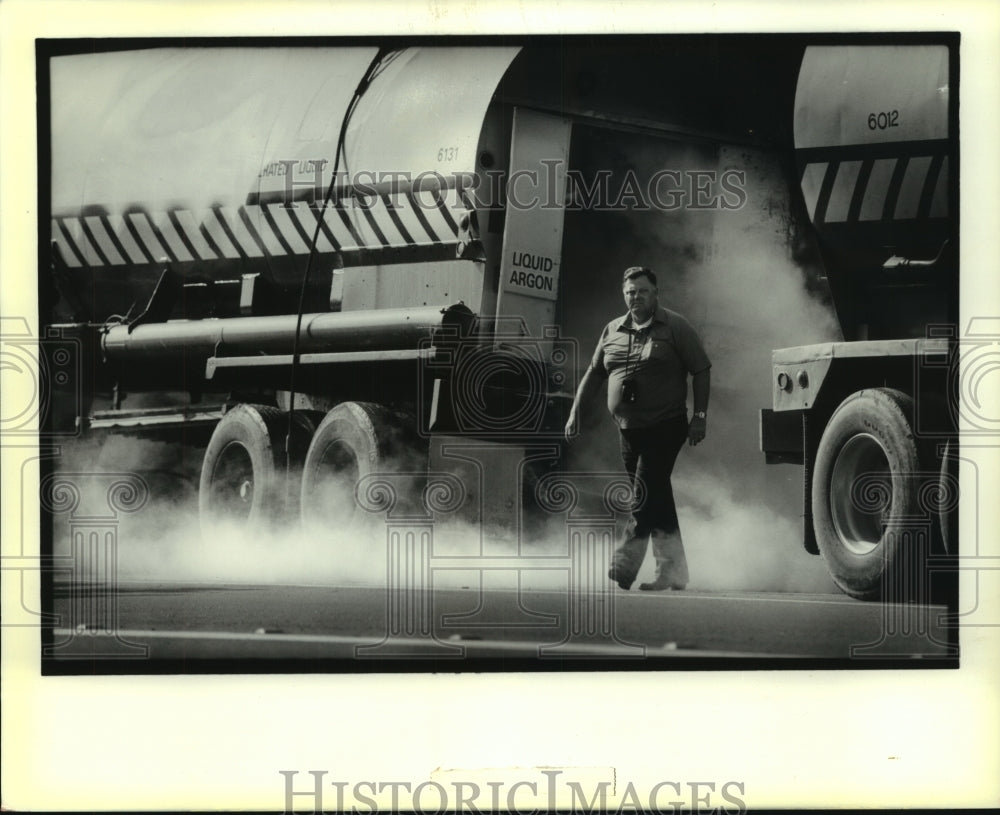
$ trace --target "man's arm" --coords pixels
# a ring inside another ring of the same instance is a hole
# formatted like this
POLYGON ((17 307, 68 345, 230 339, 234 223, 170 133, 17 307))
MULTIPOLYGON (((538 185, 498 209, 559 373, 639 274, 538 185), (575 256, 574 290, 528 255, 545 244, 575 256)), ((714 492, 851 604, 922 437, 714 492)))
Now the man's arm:
MULTIPOLYGON (((692 376, 694 408, 694 414, 707 413, 710 391, 710 369, 707 368, 692 376)), ((696 415, 691 421, 689 428, 689 444, 693 446, 701 442, 706 437, 707 420, 696 415)))
POLYGON ((570 441, 578 432, 580 408, 582 404, 590 402, 599 390, 602 379, 595 371, 593 366, 588 366, 581 380, 574 399, 565 428, 565 437, 570 441))

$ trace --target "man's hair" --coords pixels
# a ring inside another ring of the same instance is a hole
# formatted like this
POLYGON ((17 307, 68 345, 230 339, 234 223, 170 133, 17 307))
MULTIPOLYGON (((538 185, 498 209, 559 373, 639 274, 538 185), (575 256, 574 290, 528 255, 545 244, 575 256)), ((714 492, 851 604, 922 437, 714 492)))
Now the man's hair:
POLYGON ((634 266, 625 270, 622 283, 623 287, 629 281, 644 276, 650 280, 654 287, 657 286, 657 280, 655 275, 652 270, 646 267, 638 266, 634 266))

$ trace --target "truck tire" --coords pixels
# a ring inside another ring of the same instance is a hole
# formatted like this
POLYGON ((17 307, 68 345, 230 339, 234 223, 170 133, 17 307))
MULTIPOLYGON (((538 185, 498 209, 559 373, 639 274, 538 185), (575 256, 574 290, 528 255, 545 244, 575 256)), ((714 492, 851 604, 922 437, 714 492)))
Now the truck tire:
POLYGON ((363 402, 344 402, 331 409, 316 430, 303 465, 301 496, 301 515, 304 526, 332 529, 365 526, 377 520, 377 515, 358 506, 355 492, 359 482, 366 476, 398 469, 410 452, 410 433, 402 416, 378 404, 363 402))
POLYGON ((941 506, 939 514, 940 534, 942 553, 953 557, 957 555, 959 539, 958 534, 959 469, 958 442, 954 437, 945 443, 941 456, 938 490, 941 506))
POLYGON ((945 396, 937 393, 922 393, 919 398, 919 409, 921 413, 920 427, 925 433, 925 447, 921 451, 921 459, 929 473, 938 472, 936 488, 928 490, 926 495, 928 507, 937 517, 936 535, 933 544, 932 553, 938 556, 956 555, 957 551, 958 536, 957 532, 959 487, 958 482, 958 441, 951 409, 945 396))
POLYGON ((894 389, 880 388, 853 393, 835 410, 823 433, 816 455, 811 501, 817 544, 833 579, 846 594, 859 599, 923 600, 927 592, 926 562, 932 535, 931 524, 920 524, 919 519, 927 514, 921 507, 925 476, 921 469, 921 457, 912 426, 913 398, 894 389))
POLYGON ((284 468, 285 415, 276 407, 241 404, 228 411, 216 427, 209 442, 203 462, 199 487, 199 513, 203 532, 210 533, 218 524, 229 523, 251 527, 280 518, 285 498, 284 480, 280 477, 284 468))
POLYGON ((959 481, 958 439, 953 437, 945 442, 941 451, 937 488, 934 492, 935 508, 938 520, 938 546, 935 552, 935 569, 932 575, 932 601, 946 605, 953 610, 958 609, 958 577, 959 523, 958 512, 960 492, 959 481))

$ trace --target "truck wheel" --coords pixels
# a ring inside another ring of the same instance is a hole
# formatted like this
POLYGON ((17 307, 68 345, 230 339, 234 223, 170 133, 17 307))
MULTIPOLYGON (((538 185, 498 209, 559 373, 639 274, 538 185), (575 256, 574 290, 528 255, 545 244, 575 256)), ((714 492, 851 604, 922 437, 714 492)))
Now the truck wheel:
POLYGON ((932 551, 937 556, 955 555, 957 551, 958 500, 959 496, 958 473, 958 441, 948 402, 943 395, 936 393, 924 393, 920 395, 921 429, 926 428, 927 434, 925 448, 921 450, 921 460, 928 473, 938 472, 937 485, 927 484, 926 509, 934 513, 937 519, 932 551))
POLYGON ((303 466, 301 497, 302 523, 332 529, 361 525, 367 520, 375 521, 375 515, 358 506, 355 493, 359 481, 368 475, 386 471, 397 464, 396 459, 405 453, 405 441, 408 435, 401 423, 401 417, 381 405, 363 402, 344 402, 330 410, 315 432, 303 466))
POLYGON ((282 421, 285 416, 277 407, 242 404, 228 411, 216 427, 207 447, 202 467, 199 489, 199 513, 204 532, 216 524, 227 522, 251 526, 275 518, 283 507, 284 493, 279 475, 283 469, 285 428, 282 421))
POLYGON ((920 456, 912 427, 913 399, 898 390, 883 388, 860 391, 845 399, 835 411, 825 429, 817 451, 811 497, 813 518, 818 546, 833 579, 846 594, 859 599, 922 599, 926 591, 925 563, 930 545, 930 529, 914 528, 914 519, 919 518, 922 483, 920 456))
POLYGON ((938 487, 938 494, 941 504, 939 516, 941 547, 943 554, 954 556, 958 554, 958 532, 959 464, 957 439, 952 438, 946 441, 941 457, 938 487))

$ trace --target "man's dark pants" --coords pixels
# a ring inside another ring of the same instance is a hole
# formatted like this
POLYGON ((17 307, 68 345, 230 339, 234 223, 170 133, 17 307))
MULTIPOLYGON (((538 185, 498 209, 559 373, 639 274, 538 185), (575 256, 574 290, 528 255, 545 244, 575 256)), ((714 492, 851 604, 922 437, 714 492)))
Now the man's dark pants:
POLYGON ((688 435, 688 421, 686 415, 680 415, 650 427, 620 430, 621 455, 636 494, 632 514, 625 531, 623 541, 614 554, 613 565, 619 579, 629 584, 635 579, 645 555, 648 539, 652 535, 657 581, 679 588, 686 587, 688 576, 670 478, 676 458, 688 435))

